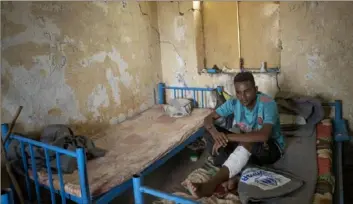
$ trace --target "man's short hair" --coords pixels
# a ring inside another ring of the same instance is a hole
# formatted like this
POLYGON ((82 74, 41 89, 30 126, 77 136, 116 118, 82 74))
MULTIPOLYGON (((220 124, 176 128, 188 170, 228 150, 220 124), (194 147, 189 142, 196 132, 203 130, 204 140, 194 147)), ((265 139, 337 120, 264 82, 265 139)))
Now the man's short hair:
POLYGON ((237 74, 234 78, 234 84, 238 82, 243 82, 250 81, 255 87, 255 81, 252 73, 250 72, 241 72, 237 74))

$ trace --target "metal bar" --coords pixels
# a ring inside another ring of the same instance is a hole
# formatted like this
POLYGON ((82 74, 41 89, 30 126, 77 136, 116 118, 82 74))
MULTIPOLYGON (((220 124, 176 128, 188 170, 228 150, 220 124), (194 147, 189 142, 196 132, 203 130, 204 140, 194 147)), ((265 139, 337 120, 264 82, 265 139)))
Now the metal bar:
POLYGON ((204 108, 205 107, 204 102, 204 93, 205 92, 201 91, 201 107, 204 108))
POLYGON ((27 158, 25 154, 25 148, 24 143, 20 141, 20 147, 22 160, 23 166, 25 173, 25 179, 27 191, 28 197, 31 202, 32 200, 32 195, 30 185, 30 181, 28 173, 28 171, 27 158))
POLYGON ((12 191, 11 188, 8 188, 0 190, 2 191, 1 194, 1 201, 0 203, 3 204, 14 204, 14 196, 12 191))
POLYGON ((340 120, 334 120, 334 139, 337 143, 338 142, 350 141, 352 137, 348 135, 350 134, 348 132, 346 120, 342 120, 342 119, 340 120))
POLYGON ((184 90, 181 90, 181 98, 184 98, 184 90))
POLYGON ((194 105, 196 108, 196 92, 197 91, 193 90, 193 101, 194 99, 193 103, 194 101, 194 105))
POLYGON ((341 101, 337 100, 335 102, 335 120, 342 120, 342 105, 341 101))
POLYGON ((66 202, 65 194, 66 194, 65 192, 63 178, 61 167, 60 155, 59 152, 56 152, 56 163, 58 171, 59 180, 60 186, 60 191, 62 203, 65 204, 66 202))
POLYGON ((45 147, 44 151, 45 153, 46 164, 48 175, 49 185, 50 189, 51 199, 52 204, 55 204, 56 203, 55 196, 55 191, 53 183, 52 174, 51 168, 50 161, 48 153, 48 151, 45 147))
POLYGON ((334 101, 333 103, 322 103, 322 106, 329 106, 334 107, 335 105, 334 101))
POLYGON ((239 11, 239 3, 240 2, 236 1, 237 5, 237 11, 236 9, 237 19, 237 30, 238 36, 237 34, 238 49, 238 56, 240 60, 241 58, 241 47, 240 32, 240 26, 239 11))
POLYGON ((72 151, 69 151, 65 149, 50 145, 40 142, 30 139, 16 135, 13 135, 10 137, 19 141, 27 143, 31 145, 36 145, 34 146, 42 147, 43 149, 47 148, 46 149, 61 153, 62 154, 63 154, 76 158, 76 153, 72 151))
POLYGON ((174 89, 173 91, 174 95, 174 100, 176 97, 176 90, 174 89))
POLYGON ((166 88, 164 83, 159 83, 158 86, 158 103, 160 104, 164 104, 165 102, 165 88, 166 88))
MULTIPOLYGON (((162 192, 157 190, 142 186, 139 188, 139 192, 142 194, 141 192, 152 195, 156 197, 162 198, 171 201, 173 201, 177 203, 188 204, 195 204, 199 203, 192 200, 185 198, 177 196, 167 193, 162 192)), ((143 204, 142 203, 138 203, 135 199, 135 203, 139 204, 143 204)))
POLYGON ((37 202, 40 203, 41 203, 40 191, 38 178, 36 166, 35 160, 35 156, 33 151, 33 147, 32 144, 29 144, 30 152, 31 162, 31 166, 32 174, 34 179, 36 194, 37 198, 37 202))
MULTIPOLYGON (((67 199, 69 199, 74 202, 76 203, 80 203, 81 202, 81 198, 71 194, 67 193, 65 195, 67 199)), ((39 184, 40 186, 41 187, 48 190, 49 192, 50 188, 47 186, 49 185, 41 184, 41 183, 39 184)), ((56 190, 55 188, 55 193, 58 194, 60 194, 60 190, 56 190)))
POLYGON ((166 86, 165 89, 169 89, 182 90, 188 90, 203 91, 212 91, 215 89, 213 88, 206 88, 190 87, 182 87, 166 86))
POLYGON ((82 203, 90 203, 91 200, 90 195, 89 187, 86 164, 86 157, 84 148, 78 148, 76 151, 77 156, 78 168, 79 176, 80 180, 81 194, 82 203))
POLYGON ((133 188, 134 198, 135 204, 144 204, 144 197, 140 189, 141 189, 141 180, 140 176, 136 175, 134 175, 133 178, 133 188))

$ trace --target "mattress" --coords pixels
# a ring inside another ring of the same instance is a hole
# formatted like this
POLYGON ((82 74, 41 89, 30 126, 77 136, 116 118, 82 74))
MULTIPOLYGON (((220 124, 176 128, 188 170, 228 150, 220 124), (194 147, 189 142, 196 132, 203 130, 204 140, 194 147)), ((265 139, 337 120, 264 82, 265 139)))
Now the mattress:
MULTIPOLYGON (((162 105, 157 105, 142 113, 117 125, 115 125, 93 136, 96 146, 107 150, 106 156, 87 161, 88 179, 90 190, 92 196, 97 196, 107 192, 112 188, 128 180, 135 174, 139 173, 154 162, 162 157, 171 150, 183 142, 199 129, 203 124, 204 118, 212 111, 209 109, 194 109, 190 116, 179 118, 173 118, 165 115, 162 105)), ((76 170, 73 174, 64 174, 65 191, 70 194, 81 197, 78 174, 76 170)), ((40 171, 38 174, 40 183, 49 185, 48 179, 46 171, 40 171)), ((57 175, 53 175, 54 185, 55 189, 60 189, 57 175)))
POLYGON ((313 204, 326 204, 333 203, 333 197, 335 186, 335 179, 333 171, 333 164, 332 160, 333 156, 333 136, 332 131, 333 133, 332 125, 330 120, 325 120, 317 126, 317 154, 318 174, 315 192, 313 200, 313 204))
POLYGON ((275 204, 309 204, 316 203, 314 204, 332 203, 332 196, 334 184, 334 179, 332 171, 332 126, 330 120, 324 120, 317 125, 314 135, 307 137, 286 137, 288 146, 284 157, 274 165, 276 169, 281 169, 290 172, 304 180, 304 186, 297 191, 291 194, 275 200, 268 203, 275 204))

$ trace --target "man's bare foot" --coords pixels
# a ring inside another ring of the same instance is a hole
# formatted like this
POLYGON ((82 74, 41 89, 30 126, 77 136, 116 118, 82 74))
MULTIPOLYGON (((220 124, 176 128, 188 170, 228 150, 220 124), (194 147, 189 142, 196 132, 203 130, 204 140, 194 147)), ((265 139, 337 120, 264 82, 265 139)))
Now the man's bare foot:
POLYGON ((232 192, 232 193, 237 190, 237 185, 239 181, 239 177, 237 177, 239 176, 232 178, 227 181, 221 184, 227 189, 228 192, 232 192))
POLYGON ((212 196, 215 190, 215 189, 214 185, 207 183, 191 183, 191 189, 189 190, 193 191, 191 193, 198 198, 207 197, 208 197, 212 196))

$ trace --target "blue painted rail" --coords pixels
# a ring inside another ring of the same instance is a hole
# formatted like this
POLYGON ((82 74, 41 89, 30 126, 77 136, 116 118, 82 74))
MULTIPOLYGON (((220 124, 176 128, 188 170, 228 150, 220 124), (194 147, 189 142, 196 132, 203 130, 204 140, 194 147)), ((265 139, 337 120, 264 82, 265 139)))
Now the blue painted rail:
MULTIPOLYGON (((90 203, 91 198, 90 198, 88 182, 86 168, 86 159, 85 150, 82 148, 78 148, 75 152, 60 148, 50 145, 17 135, 12 134, 6 145, 5 145, 7 149, 11 140, 15 140, 19 141, 23 168, 25 175, 26 190, 29 202, 34 200, 30 181, 29 170, 31 170, 35 186, 35 200, 39 203, 41 203, 41 198, 40 187, 48 188, 48 186, 39 182, 38 174, 38 170, 36 166, 35 155, 34 147, 40 148, 44 151, 46 164, 46 169, 48 176, 49 188, 51 196, 51 202, 55 204, 55 193, 60 192, 61 198, 62 203, 66 203, 66 198, 69 198, 79 203, 90 203), (77 159, 77 164, 80 181, 81 193, 82 197, 76 197, 65 192, 64 185, 63 174, 61 168, 60 155, 66 155, 77 159), (55 190, 53 182, 53 174, 50 167, 49 152, 55 152, 55 156, 57 163, 58 174, 60 186, 60 190, 55 190), (29 146, 31 169, 29 167, 27 157, 25 150, 26 146, 29 146)), ((8 124, 1 124, 2 137, 5 137, 9 129, 8 124)))

